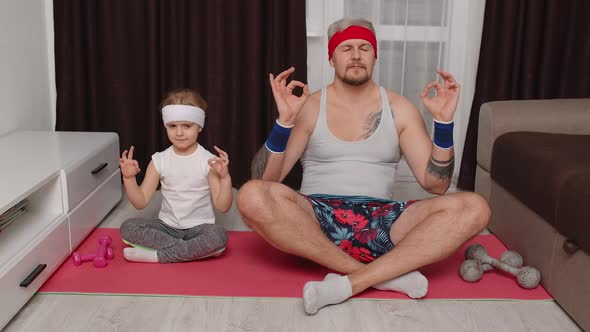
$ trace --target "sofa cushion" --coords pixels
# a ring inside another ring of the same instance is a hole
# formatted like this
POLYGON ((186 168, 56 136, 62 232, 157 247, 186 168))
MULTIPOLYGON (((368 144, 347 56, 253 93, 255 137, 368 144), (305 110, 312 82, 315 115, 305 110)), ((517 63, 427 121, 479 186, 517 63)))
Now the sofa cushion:
POLYGON ((512 132, 500 136, 494 143, 492 155, 491 178, 552 225, 561 233, 575 242, 587 252, 590 252, 590 135, 575 135, 529 132, 512 132))

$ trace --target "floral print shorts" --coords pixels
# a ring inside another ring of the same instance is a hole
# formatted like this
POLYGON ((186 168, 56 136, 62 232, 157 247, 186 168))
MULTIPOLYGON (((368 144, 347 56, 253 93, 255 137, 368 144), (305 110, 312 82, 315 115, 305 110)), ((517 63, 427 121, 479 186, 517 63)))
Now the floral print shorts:
POLYGON ((370 262, 389 251, 394 247, 389 234, 391 226, 406 208, 416 201, 391 201, 365 196, 339 196, 319 194, 305 196, 312 205, 315 214, 325 235, 335 244, 352 257, 361 262, 370 262))

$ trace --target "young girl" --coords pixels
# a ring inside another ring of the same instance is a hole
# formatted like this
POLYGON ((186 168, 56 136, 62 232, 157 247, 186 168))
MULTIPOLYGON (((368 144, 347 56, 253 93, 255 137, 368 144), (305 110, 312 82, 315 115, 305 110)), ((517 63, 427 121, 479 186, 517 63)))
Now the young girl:
POLYGON ((153 155, 142 184, 138 186, 135 176, 140 172, 139 164, 133 158, 134 147, 124 151, 120 160, 120 164, 125 188, 128 198, 135 208, 142 209, 147 206, 160 182, 163 199, 158 219, 142 218, 127 219, 121 226, 120 231, 124 242, 132 246, 124 249, 124 256, 128 261, 142 262, 167 263, 189 261, 221 254, 225 249, 227 241, 227 234, 222 226, 214 224, 215 219, 211 203, 221 212, 227 212, 232 205, 232 184, 228 169, 228 154, 215 146, 219 158, 212 154, 196 142, 199 134, 203 128, 207 103, 199 94, 187 89, 169 93, 160 105, 165 128, 172 146, 153 155))

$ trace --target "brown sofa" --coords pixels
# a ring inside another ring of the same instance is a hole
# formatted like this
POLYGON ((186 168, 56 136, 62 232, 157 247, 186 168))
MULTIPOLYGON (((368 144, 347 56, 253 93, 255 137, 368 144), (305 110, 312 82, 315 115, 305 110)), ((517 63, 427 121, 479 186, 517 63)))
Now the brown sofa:
POLYGON ((522 254, 526 265, 537 267, 542 272, 542 284, 558 302, 583 329, 590 331, 590 99, 558 99, 554 100, 505 101, 484 103, 481 107, 477 150, 476 191, 488 199, 492 212, 492 219, 489 226, 491 232, 498 236, 506 246, 522 254))

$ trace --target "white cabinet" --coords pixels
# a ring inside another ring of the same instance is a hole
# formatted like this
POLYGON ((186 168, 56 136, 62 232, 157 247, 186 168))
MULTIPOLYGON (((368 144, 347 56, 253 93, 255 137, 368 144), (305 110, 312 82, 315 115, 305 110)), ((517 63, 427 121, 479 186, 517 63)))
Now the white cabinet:
POLYGON ((112 174, 97 188, 73 209, 68 212, 69 217, 71 242, 71 251, 73 251, 81 242, 94 228, 98 222, 102 220, 113 207, 121 199, 121 178, 120 173, 118 170, 112 174))
POLYGON ((25 213, 19 216, 0 233, 0 330, 7 323, 79 244, 121 199, 120 171, 118 167, 119 151, 118 135, 113 133, 17 131, 0 137, 0 215, 23 200, 27 201, 25 213))

